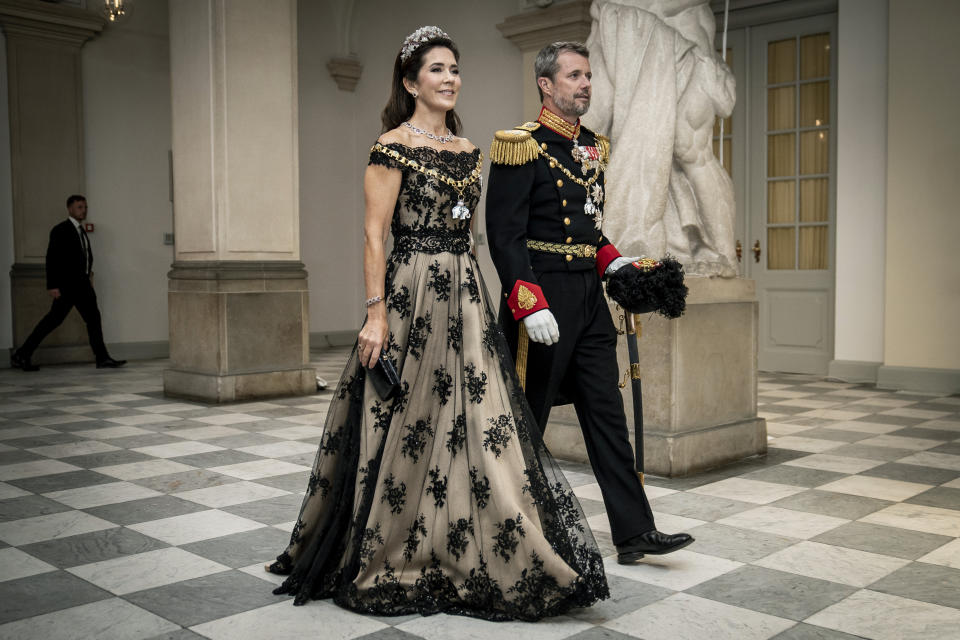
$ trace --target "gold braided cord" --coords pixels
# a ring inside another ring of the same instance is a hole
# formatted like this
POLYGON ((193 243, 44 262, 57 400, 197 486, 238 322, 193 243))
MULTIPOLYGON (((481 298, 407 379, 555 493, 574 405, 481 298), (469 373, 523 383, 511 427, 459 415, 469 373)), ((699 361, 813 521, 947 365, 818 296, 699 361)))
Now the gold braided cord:
POLYGON ((610 153, 610 142, 609 138, 600 134, 595 134, 596 141, 596 145, 600 151, 601 157, 601 161, 604 165, 608 164, 610 153))
POLYGON ((414 160, 409 159, 398 152, 394 150, 384 146, 378 142, 373 145, 371 152, 377 151, 395 160, 400 164, 438 180, 452 187, 461 194, 465 188, 478 180, 482 174, 483 156, 482 152, 480 153, 475 167, 468 177, 460 180, 456 180, 439 172, 435 169, 429 168, 414 160))
POLYGON ((518 325, 518 341, 516 363, 516 370, 519 380, 521 388, 525 390, 526 375, 528 354, 529 340, 527 332, 524 324, 521 321, 518 325))
POLYGON ((586 244, 565 244, 534 240, 527 239, 526 244, 527 248, 537 251, 555 254, 568 254, 583 258, 596 258, 597 246, 586 244))
POLYGON ((490 156, 492 163, 504 165, 521 165, 534 160, 538 157, 540 148, 529 132, 525 130, 514 129, 497 131, 491 145, 490 156))
POLYGON ((536 147, 541 155, 553 163, 561 172, 574 182, 582 186, 589 191, 589 187, 598 179, 602 172, 599 167, 594 170, 594 175, 588 180, 584 181, 576 176, 571 172, 556 158, 552 156, 540 147, 536 147))

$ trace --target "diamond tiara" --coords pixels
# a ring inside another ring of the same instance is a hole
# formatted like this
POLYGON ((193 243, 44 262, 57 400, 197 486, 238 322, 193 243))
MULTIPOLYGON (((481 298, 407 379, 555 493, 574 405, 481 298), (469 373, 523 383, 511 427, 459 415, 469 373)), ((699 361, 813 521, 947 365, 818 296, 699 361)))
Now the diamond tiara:
POLYGON ((449 35, 437 26, 424 26, 419 28, 407 37, 404 41, 400 51, 400 56, 401 62, 405 62, 421 45, 432 39, 439 38, 443 38, 450 39, 449 35))

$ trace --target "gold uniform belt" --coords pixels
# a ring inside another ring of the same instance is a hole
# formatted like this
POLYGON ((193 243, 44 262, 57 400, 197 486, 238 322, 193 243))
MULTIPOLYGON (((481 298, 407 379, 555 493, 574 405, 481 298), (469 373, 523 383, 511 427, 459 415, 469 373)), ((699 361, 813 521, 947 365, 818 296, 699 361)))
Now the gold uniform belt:
POLYGON ((527 248, 533 250, 547 253, 572 255, 581 258, 595 258, 597 251, 596 245, 582 244, 569 244, 555 243, 528 239, 526 243, 527 248))

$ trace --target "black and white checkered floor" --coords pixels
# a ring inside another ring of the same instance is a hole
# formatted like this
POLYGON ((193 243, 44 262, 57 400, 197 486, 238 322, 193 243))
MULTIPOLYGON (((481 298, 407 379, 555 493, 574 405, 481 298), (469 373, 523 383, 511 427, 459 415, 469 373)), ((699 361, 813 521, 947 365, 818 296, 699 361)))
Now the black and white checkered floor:
MULTIPOLYGON (((698 540, 688 549, 628 567, 607 562, 613 598, 590 608, 535 624, 494 623, 453 616, 379 618, 356 615, 323 601, 300 607, 270 593, 274 580, 261 566, 283 548, 297 513, 331 394, 215 407, 163 398, 161 376, 165 361, 135 362, 116 372, 85 366, 46 367, 34 374, 0 369, 0 638, 66 639, 219 638, 234 640, 294 637, 405 639, 499 638, 664 639, 960 638, 960 398, 880 391, 870 386, 833 383, 806 376, 762 374, 759 406, 771 434, 770 455, 686 479, 648 478, 647 489, 662 531, 690 531, 698 540)), ((564 465, 607 556, 613 551, 598 488, 587 466, 564 465)), ((347 354, 341 349, 314 353, 318 373, 335 384, 347 354)))

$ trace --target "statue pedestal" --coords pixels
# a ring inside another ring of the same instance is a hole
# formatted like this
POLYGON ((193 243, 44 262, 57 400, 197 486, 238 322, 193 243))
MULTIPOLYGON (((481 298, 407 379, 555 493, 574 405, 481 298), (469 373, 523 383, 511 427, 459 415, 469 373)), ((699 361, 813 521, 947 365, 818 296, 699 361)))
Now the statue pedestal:
MULTIPOLYGON (((670 477, 684 476, 767 451, 766 421, 757 417, 757 349, 758 307, 754 281, 740 278, 726 279, 687 276, 686 281, 689 291, 686 314, 678 320, 668 320, 653 314, 640 316, 641 331, 638 341, 643 388, 645 472, 670 477)), ((572 405, 553 408, 545 437, 548 447, 556 457, 587 462, 587 456, 577 418, 572 405)), ((630 384, 622 390, 631 443, 635 435, 630 384)), ((627 371, 629 364, 625 339, 619 338, 618 357, 621 371, 627 371)), ((616 322, 623 313, 611 304, 611 312, 616 322)))

